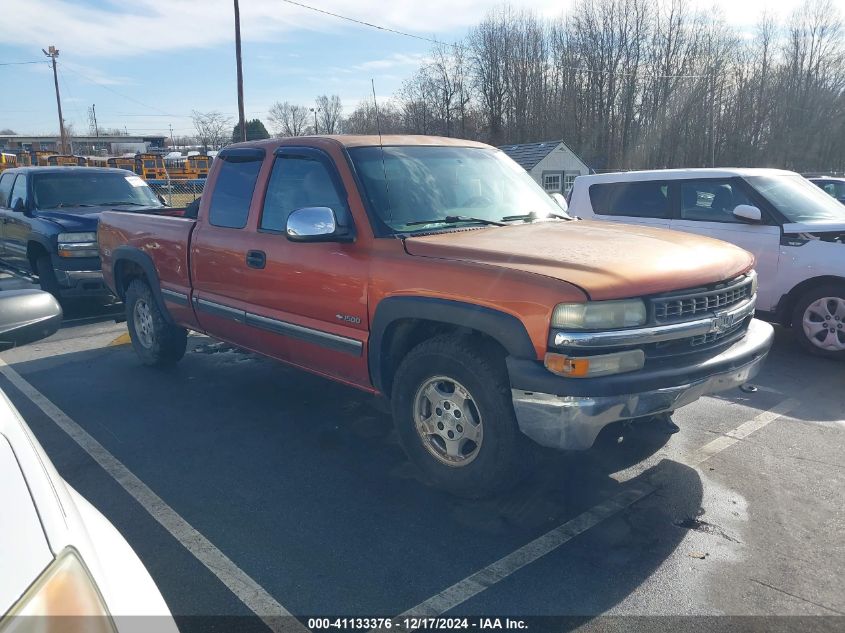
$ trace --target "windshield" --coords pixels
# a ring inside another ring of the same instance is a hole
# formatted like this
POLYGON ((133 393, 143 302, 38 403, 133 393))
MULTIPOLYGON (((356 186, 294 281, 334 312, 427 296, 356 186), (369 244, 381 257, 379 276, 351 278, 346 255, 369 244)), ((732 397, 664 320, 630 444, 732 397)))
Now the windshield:
POLYGON ((92 170, 74 171, 63 173, 57 172, 39 173, 32 175, 35 206, 39 209, 47 209, 84 206, 117 206, 123 204, 150 207, 161 207, 161 203, 146 183, 137 176, 115 172, 100 172, 92 170))
POLYGON ((561 213, 561 209, 530 176, 526 171, 500 151, 481 148, 430 146, 390 146, 382 148, 374 147, 352 148, 349 153, 363 184, 366 195, 379 220, 394 234, 443 228, 441 223, 424 221, 450 218, 450 224, 477 223, 482 220, 499 221, 507 217, 532 214, 540 219, 561 213))
POLYGON ((800 223, 810 223, 832 221, 845 222, 845 207, 802 176, 778 175, 776 176, 757 176, 747 177, 746 180, 782 214, 786 217, 789 222, 800 223))

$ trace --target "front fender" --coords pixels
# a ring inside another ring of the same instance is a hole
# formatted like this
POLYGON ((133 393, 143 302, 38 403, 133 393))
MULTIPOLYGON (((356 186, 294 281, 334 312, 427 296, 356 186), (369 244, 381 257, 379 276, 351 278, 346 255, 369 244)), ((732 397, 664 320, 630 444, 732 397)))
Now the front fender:
POLYGON ((429 297, 402 297, 386 297, 377 306, 371 324, 368 346, 368 356, 369 370, 373 385, 384 393, 386 383, 384 372, 386 361, 384 339, 391 324, 402 319, 424 320, 463 327, 477 331, 489 336, 500 343, 509 355, 518 358, 535 358, 536 354, 533 344, 523 323, 515 316, 493 309, 469 303, 429 297))

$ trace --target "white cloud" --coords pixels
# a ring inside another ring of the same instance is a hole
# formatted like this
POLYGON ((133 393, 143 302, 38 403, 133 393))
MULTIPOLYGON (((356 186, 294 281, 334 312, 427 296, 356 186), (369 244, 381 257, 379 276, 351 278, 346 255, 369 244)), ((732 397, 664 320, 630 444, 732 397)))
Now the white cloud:
POLYGON ((385 58, 368 61, 352 67, 355 70, 365 71, 368 70, 387 70, 385 69, 407 66, 412 67, 416 67, 425 62, 428 58, 424 55, 418 54, 409 54, 395 53, 385 58))
MULTIPOLYGON (((108 55, 120 57, 148 52, 230 45, 233 38, 232 4, 230 0, 136 0, 125 5, 114 0, 107 6, 87 6, 77 0, 3 0, 3 18, 0 22, 0 41, 29 47, 55 44, 76 58, 108 55)), ((382 0, 314 0, 318 8, 430 38, 462 30, 477 23, 488 10, 501 4, 500 0, 395 0, 387 4, 382 0)), ((342 29, 359 29, 366 38, 376 34, 352 23, 285 3, 281 0, 251 0, 241 3, 242 33, 245 41, 276 41, 281 35, 304 29, 330 32, 342 29)), ((800 0, 698 0, 701 7, 719 6, 730 24, 748 25, 755 23, 765 9, 782 15, 796 6, 800 0)), ((573 4, 574 0, 511 0, 512 6, 530 8, 548 16, 559 15, 573 4)))
MULTIPOLYGON (((0 20, 0 42, 29 46, 54 44, 78 57, 102 55, 125 56, 146 52, 229 45, 233 38, 233 16, 231 0, 137 0, 125 6, 114 3, 105 8, 90 6, 71 0, 3 0, 3 14, 13 18, 0 20)), ((465 0, 456 4, 453 0, 428 0, 424 2, 401 0, 387 5, 380 0, 319 0, 318 7, 365 21, 430 37, 476 24, 488 9, 497 5, 498 0, 465 0)), ((278 0, 250 0, 241 4, 242 35, 245 41, 265 41, 277 39, 282 34, 304 29, 328 32, 351 28, 364 29, 349 22, 294 6, 278 0)), ((514 4, 556 13, 573 0, 515 0, 514 4)))

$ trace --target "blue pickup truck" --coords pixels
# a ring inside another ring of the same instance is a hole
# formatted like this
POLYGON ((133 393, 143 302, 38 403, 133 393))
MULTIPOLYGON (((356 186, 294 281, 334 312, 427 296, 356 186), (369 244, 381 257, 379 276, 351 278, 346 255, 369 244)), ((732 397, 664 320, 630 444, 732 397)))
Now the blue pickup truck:
POLYGON ((0 176, 0 262, 5 267, 37 275, 42 289, 60 298, 108 296, 110 292, 103 282, 97 246, 97 228, 100 212, 115 209, 127 211, 134 209, 149 211, 164 208, 163 203, 143 180, 133 173, 122 169, 81 167, 27 167, 4 170, 0 176))

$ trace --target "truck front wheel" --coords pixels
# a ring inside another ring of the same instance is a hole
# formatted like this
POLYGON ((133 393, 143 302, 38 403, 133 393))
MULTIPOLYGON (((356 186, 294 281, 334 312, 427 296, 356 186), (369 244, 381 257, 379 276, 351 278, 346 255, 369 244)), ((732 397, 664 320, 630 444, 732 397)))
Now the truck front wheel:
POLYGON ((127 315, 127 324, 133 348, 144 364, 154 366, 173 364, 180 360, 186 351, 187 341, 187 331, 183 328, 168 323, 161 312, 147 283, 139 279, 133 279, 127 289, 125 300, 127 315))
POLYGON ((528 442, 518 429, 512 405, 510 387, 505 368, 482 346, 465 337, 447 335, 433 338, 418 345, 402 361, 394 377, 392 395, 393 417, 402 446, 409 457, 433 485, 458 495, 473 498, 492 495, 515 485, 524 469, 524 451, 528 442))

